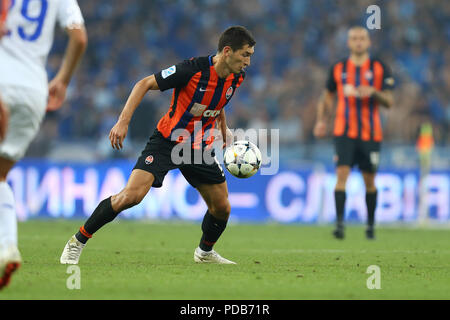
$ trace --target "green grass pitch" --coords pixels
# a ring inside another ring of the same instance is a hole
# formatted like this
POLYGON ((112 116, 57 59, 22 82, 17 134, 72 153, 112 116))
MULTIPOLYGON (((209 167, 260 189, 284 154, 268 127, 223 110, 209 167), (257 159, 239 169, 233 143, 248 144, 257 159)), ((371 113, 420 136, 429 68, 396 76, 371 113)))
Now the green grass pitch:
POLYGON ((23 259, 23 264, 6 290, 0 291, 0 299, 106 299, 209 300, 237 300, 364 299, 450 299, 450 230, 378 227, 375 241, 365 240, 363 226, 347 226, 346 240, 336 240, 331 236, 332 226, 281 225, 277 224, 259 225, 230 224, 215 247, 221 255, 238 263, 237 265, 212 265, 196 264, 193 260, 193 252, 201 237, 200 223, 154 223, 120 220, 109 224, 94 235, 85 248, 80 260, 80 279, 81 289, 68 289, 66 283, 71 274, 66 273, 68 267, 59 263, 60 254, 67 240, 78 228, 82 221, 30 221, 19 224, 19 244, 23 259), (372 275, 365 272, 370 265, 380 266, 380 289, 367 289, 367 279, 372 275))

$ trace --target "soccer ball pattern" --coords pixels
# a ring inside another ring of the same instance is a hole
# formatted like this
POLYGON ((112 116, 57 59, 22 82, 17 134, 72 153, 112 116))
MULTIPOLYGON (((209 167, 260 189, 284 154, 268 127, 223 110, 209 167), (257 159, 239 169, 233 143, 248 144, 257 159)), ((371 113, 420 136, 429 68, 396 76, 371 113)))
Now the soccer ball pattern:
POLYGON ((224 156, 224 164, 227 170, 233 175, 239 178, 248 178, 252 176, 259 170, 261 163, 262 156, 260 151, 256 145, 248 141, 243 140, 234 142, 231 146, 226 149, 224 156))

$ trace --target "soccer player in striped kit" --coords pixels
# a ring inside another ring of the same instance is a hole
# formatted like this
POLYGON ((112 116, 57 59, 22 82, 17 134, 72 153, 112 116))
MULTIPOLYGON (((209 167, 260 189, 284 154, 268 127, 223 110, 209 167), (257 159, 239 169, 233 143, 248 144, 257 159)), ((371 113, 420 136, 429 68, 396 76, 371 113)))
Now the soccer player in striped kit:
POLYGON ((133 89, 116 124, 111 130, 109 137, 113 148, 120 150, 127 134, 129 122, 135 110, 149 90, 163 90, 173 89, 171 105, 166 114, 160 119, 154 132, 138 160, 124 189, 120 192, 102 201, 78 232, 67 242, 60 259, 61 264, 77 264, 82 251, 87 241, 101 227, 114 219, 122 211, 138 204, 142 200, 152 187, 156 188, 161 187, 165 176, 169 170, 179 169, 189 183, 198 190, 208 207, 202 223, 202 235, 199 245, 194 252, 194 261, 200 263, 236 264, 222 257, 212 249, 226 227, 231 208, 228 198, 228 190, 223 171, 217 160, 209 163, 202 158, 200 163, 190 161, 177 164, 173 159, 173 150, 183 143, 188 144, 190 150, 202 150, 211 146, 214 138, 210 133, 217 123, 224 140, 230 141, 230 131, 227 126, 224 108, 244 79, 245 75, 244 69, 250 65, 250 58, 254 52, 255 41, 248 30, 240 26, 233 26, 224 31, 219 40, 217 54, 186 60, 139 81, 133 89), (195 130, 199 123, 202 130, 195 130))
POLYGON ((336 228, 333 233, 336 238, 344 239, 344 218, 346 195, 346 182, 352 167, 358 165, 364 180, 366 191, 366 201, 368 213, 366 235, 367 239, 374 239, 375 212, 377 199, 377 190, 375 186, 375 177, 379 162, 380 145, 383 138, 379 106, 391 108, 393 104, 392 90, 394 86, 394 80, 388 67, 378 59, 370 56, 369 51, 371 43, 368 31, 362 27, 352 27, 348 32, 348 47, 350 51, 350 56, 334 64, 331 68, 325 89, 318 103, 317 118, 313 133, 318 139, 323 137, 327 134, 326 116, 332 108, 336 97, 337 102, 333 133, 336 152, 335 156, 337 181, 334 192, 336 209, 336 228))

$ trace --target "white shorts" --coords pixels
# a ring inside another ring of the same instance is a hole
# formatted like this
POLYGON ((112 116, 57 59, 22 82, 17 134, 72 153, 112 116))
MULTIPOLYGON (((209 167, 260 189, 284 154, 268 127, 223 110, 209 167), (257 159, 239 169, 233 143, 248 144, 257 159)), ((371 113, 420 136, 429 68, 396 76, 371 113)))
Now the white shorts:
POLYGON ((7 106, 9 110, 9 122, 7 134, 5 140, 0 145, 0 157, 6 158, 14 161, 18 161, 24 156, 29 145, 35 137, 45 114, 47 102, 47 96, 28 88, 13 86, 6 86, 0 85, 0 97, 7 106))

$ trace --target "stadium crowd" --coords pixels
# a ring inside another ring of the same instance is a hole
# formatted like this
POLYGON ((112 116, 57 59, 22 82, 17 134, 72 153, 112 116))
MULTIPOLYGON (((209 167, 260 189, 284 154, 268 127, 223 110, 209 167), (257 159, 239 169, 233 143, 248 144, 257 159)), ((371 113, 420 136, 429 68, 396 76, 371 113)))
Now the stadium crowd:
MULTIPOLYGON (((187 58, 215 53, 218 36, 228 25, 244 25, 252 31, 257 41, 254 55, 244 83, 227 107, 227 115, 230 126, 234 128, 282 128, 280 138, 282 147, 289 148, 297 145, 315 143, 312 133, 317 101, 324 87, 327 74, 331 64, 347 55, 346 38, 349 25, 364 25, 369 15, 365 9, 373 3, 381 7, 381 29, 370 31, 373 45, 372 52, 390 66, 396 79, 395 108, 383 114, 385 140, 392 143, 415 144, 419 127, 424 121, 432 121, 437 145, 448 145, 450 140, 450 7, 445 1, 433 0, 424 1, 404 0, 386 2, 369 0, 349 1, 321 0, 317 1, 227 0, 94 0, 79 2, 85 18, 89 37, 87 53, 69 89, 67 103, 61 110, 47 114, 43 127, 29 152, 29 156, 48 156, 57 148, 79 144, 89 147, 97 159, 109 157, 136 157, 136 150, 140 150, 159 119, 168 110, 171 92, 151 92, 137 110, 129 131, 126 152, 119 153, 112 150, 107 139, 109 131, 114 124, 133 86, 138 80, 187 58)), ((61 31, 57 34, 48 69, 50 75, 54 74, 63 54, 64 38, 61 31)))

